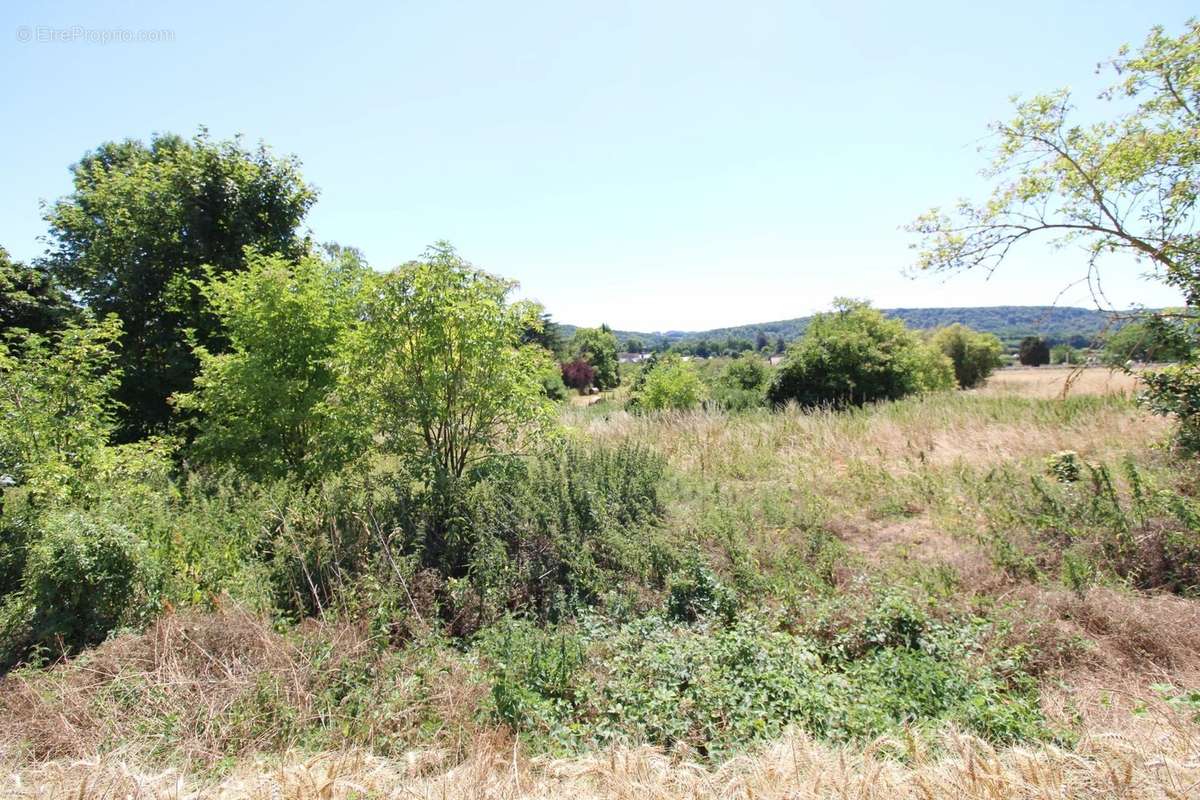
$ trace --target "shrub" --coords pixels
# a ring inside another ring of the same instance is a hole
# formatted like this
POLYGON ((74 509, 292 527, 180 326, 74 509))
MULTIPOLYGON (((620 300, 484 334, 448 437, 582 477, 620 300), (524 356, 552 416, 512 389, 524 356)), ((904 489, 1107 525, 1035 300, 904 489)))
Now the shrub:
POLYGON ((765 362, 759 358, 748 355, 736 359, 729 363, 713 383, 712 400, 718 407, 728 411, 739 411, 757 407, 763 405, 770 372, 765 362))
POLYGON ((1155 413, 1166 416, 1174 416, 1178 422, 1177 441, 1181 448, 1189 452, 1200 451, 1200 367, 1193 363, 1170 366, 1160 370, 1144 372, 1139 376, 1144 386, 1140 399, 1141 403, 1155 413))
POLYGON ((1003 345, 997 337, 991 334, 978 332, 960 324, 955 324, 938 330, 930 338, 930 344, 949 358, 953 364, 955 379, 960 387, 966 389, 977 387, 985 381, 995 369, 1003 364, 1003 345))
POLYGON ((705 392, 704 384, 690 365, 674 355, 659 360, 646 374, 636 401, 637 408, 650 411, 684 411, 696 408, 704 400, 705 392))
POLYGON ((1155 315, 1132 321, 1122 326, 1105 338, 1103 350, 1103 360, 1108 366, 1121 367, 1132 361, 1139 362, 1186 362, 1192 360, 1200 331, 1196 322, 1185 313, 1183 318, 1155 315))
POLYGON ((29 484, 31 490, 47 498, 62 499, 95 476, 103 451, 115 427, 117 405, 111 396, 121 376, 112 368, 122 327, 114 316, 101 322, 72 326, 48 336, 34 334, 22 337, 17 350, 0 342, 0 475, 17 485, 29 484))
POLYGON ((6 600, 6 622, 21 629, 5 631, 7 642, 6 662, 24 656, 30 648, 40 646, 70 652, 101 642, 117 625, 138 621, 147 608, 153 575, 144 543, 123 527, 72 510, 47 515, 36 540, 30 546, 24 566, 20 591, 6 600))
POLYGON ((954 381, 953 365, 948 358, 926 345, 900 321, 888 319, 864 302, 838 300, 833 312, 816 315, 810 323, 803 338, 792 346, 785 361, 778 369, 768 392, 768 399, 777 406, 793 401, 802 406, 846 406, 899 398, 909 394, 951 388, 954 381))
POLYGON ((659 489, 665 467, 662 459, 651 451, 635 446, 585 448, 574 444, 556 453, 510 463, 505 469, 494 471, 465 496, 459 540, 466 569, 454 574, 469 574, 475 607, 468 611, 482 622, 510 609, 543 618, 556 618, 582 605, 593 603, 622 580, 660 584, 677 559, 656 526, 662 512, 659 489))

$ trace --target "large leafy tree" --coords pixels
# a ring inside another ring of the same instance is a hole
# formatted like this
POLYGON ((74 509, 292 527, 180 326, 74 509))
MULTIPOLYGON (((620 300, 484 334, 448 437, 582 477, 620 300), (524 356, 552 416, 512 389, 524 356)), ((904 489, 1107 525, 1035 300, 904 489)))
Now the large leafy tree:
POLYGON ((598 328, 581 328, 577 329, 570 343, 570 351, 573 357, 585 359, 595 371, 594 385, 601 390, 616 388, 620 383, 618 348, 619 344, 615 335, 607 325, 603 325, 598 328))
MULTIPOLYGON (((1099 302, 1105 303, 1098 276, 1103 259, 1118 256, 1147 265, 1157 277, 1182 292, 1188 307, 1175 315, 1200 316, 1200 215, 1196 212, 1200 188, 1200 21, 1192 19, 1177 37, 1156 26, 1137 50, 1125 46, 1108 64, 1116 79, 1103 96, 1114 101, 1113 113, 1100 121, 1082 122, 1069 90, 1061 90, 1017 101, 1013 119, 993 125, 994 141, 991 166, 984 172, 995 184, 990 196, 978 202, 963 201, 950 213, 934 208, 909 227, 920 236, 918 266, 936 271, 993 270, 1022 242, 1042 237, 1060 245, 1083 245, 1087 278, 1099 302)), ((1149 382, 1151 403, 1156 409, 1178 414, 1186 429, 1195 428, 1200 439, 1200 406, 1190 405, 1200 394, 1200 368, 1192 362, 1163 373, 1163 377, 1149 382)))
POLYGON ((247 150, 239 140, 215 141, 203 130, 190 140, 174 135, 155 135, 148 144, 133 140, 105 143, 71 167, 75 191, 47 209, 51 245, 43 264, 56 279, 98 315, 117 314, 123 323, 119 360, 123 376, 116 395, 122 405, 122 431, 124 438, 136 438, 165 425, 170 415, 169 396, 190 389, 199 364, 189 344, 187 330, 204 347, 217 351, 222 345, 220 324, 199 287, 206 275, 221 275, 242 268, 246 246, 296 259, 306 248, 297 231, 316 194, 303 180, 296 159, 275 157, 265 146, 247 150))
POLYGON ((294 262, 279 256, 249 251, 246 269, 216 278, 201 288, 229 343, 226 351, 215 354, 199 343, 194 350, 201 368, 193 391, 176 396, 180 409, 194 412, 195 437, 191 449, 200 460, 231 465, 258 478, 291 474, 313 479, 359 453, 369 432, 345 425, 345 417, 325 403, 335 386, 333 360, 336 343, 354 321, 356 303, 370 272, 353 251, 326 247, 327 258, 309 254, 294 262))
POLYGON ((953 387, 955 381, 952 362, 939 351, 926 344, 900 321, 889 319, 865 302, 838 299, 833 312, 814 315, 802 338, 789 349, 786 359, 776 372, 768 391, 768 399, 777 406, 793 401, 803 407, 860 405, 868 402, 897 399, 909 394, 953 387))
POLYGON ((42 334, 58 329, 70 321, 78 319, 78 309, 44 269, 30 266, 12 260, 7 250, 0 246, 0 333, 5 334, 19 330, 24 332, 42 334))

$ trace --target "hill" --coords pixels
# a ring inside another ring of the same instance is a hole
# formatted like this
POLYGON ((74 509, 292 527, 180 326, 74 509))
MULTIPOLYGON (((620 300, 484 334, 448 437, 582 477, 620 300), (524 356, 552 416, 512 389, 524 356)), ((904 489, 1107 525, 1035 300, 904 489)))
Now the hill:
MULTIPOLYGON (((909 327, 920 329, 934 328, 957 323, 996 335, 1012 347, 1024 336, 1041 335, 1054 344, 1065 342, 1079 347, 1088 345, 1112 323, 1112 314, 1094 309, 1050 306, 987 306, 982 307, 908 308, 882 309, 887 316, 903 320, 909 327)), ((760 331, 772 340, 781 337, 788 342, 802 335, 811 317, 796 318, 699 331, 614 331, 622 343, 636 338, 649 347, 702 340, 754 339, 760 331)), ((577 326, 562 324, 563 336, 570 336, 577 326)))

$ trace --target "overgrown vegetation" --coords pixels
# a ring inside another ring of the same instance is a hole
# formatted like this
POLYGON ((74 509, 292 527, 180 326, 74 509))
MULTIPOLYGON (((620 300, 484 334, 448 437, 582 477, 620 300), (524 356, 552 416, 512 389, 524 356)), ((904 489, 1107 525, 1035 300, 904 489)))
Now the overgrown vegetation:
MULTIPOLYGON (((0 356, 0 678, 1 746, 27 760, 83 758, 114 749, 148 762, 219 770, 244 757, 348 748, 390 759, 433 750, 457 764, 487 737, 509 736, 529 753, 567 754, 645 744, 712 767, 747 749, 797 733, 913 761, 957 730, 992 745, 1075 747, 1100 711, 1072 695, 1112 681, 1136 704, 1148 688, 1174 711, 1194 712, 1200 571, 1200 476, 1190 458, 1162 444, 1197 445, 1195 348, 1179 349, 1180 365, 1073 394, 1079 374, 1063 369, 1061 391, 1033 397, 1000 372, 1001 342, 958 325, 922 334, 856 300, 814 317, 776 369, 761 357, 771 339, 728 340, 721 361, 664 353, 621 369, 617 336, 604 326, 563 337, 537 304, 512 299, 515 284, 474 267, 443 242, 387 274, 370 270, 355 250, 300 241, 294 231, 310 196, 293 163, 200 138, 103 146, 50 217, 57 243, 45 273, 3 264, 37 313, 14 312, 0 356), (229 223, 213 241, 182 244, 164 233, 203 211, 229 223), (257 186, 283 205, 264 209, 239 195, 197 210, 196 188, 257 186), (605 392, 596 404, 560 407, 567 387, 605 392), (59 313, 69 295, 45 283, 64 275, 88 306, 59 313), (103 199, 105 215, 85 218, 81 207, 103 199)), ((921 222, 930 268, 969 267, 1006 246, 1006 206, 1050 190, 1068 195, 1073 219, 1094 211, 1066 164, 1033 162, 1034 180, 972 212, 965 235, 934 215, 921 222)), ((1153 33, 1143 56, 1119 62, 1136 97, 1152 75, 1179 77, 1170 60, 1194 50, 1195 31, 1172 43, 1153 33)), ((1014 152, 1045 145, 1046 102, 1020 106, 1019 125, 1002 130, 1014 152)), ((1186 284, 1190 245, 1172 240, 1151 255, 1186 284)), ((1140 163, 1102 128, 1070 134, 1123 157, 1130 171, 1140 163)), ((1162 341, 1189 342, 1190 324, 1139 323, 1162 341)), ((1178 123, 1176 101, 1159 96, 1140 112, 1178 123)), ((1099 250, 1131 244, 1133 234, 1100 230, 1099 250)), ((1031 338, 1021 360, 1045 364, 1048 343, 1031 338)), ((1135 712, 1130 702, 1105 697, 1103 713, 1135 712)))

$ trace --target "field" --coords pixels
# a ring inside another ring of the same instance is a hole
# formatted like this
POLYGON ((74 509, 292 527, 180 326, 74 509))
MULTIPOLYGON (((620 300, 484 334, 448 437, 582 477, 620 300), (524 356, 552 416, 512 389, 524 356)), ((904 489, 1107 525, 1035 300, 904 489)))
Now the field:
MULTIPOLYGON (((371 653, 367 632, 333 618, 285 635, 256 614, 219 602, 211 612, 168 613, 144 633, 131 632, 50 670, 21 670, 0 682, 0 751, 4 775, 0 797, 308 798, 351 797, 872 798, 1189 797, 1199 789, 1200 605, 1188 597, 1196 585, 1196 547, 1180 538, 1193 478, 1164 448, 1171 426, 1130 402, 1131 379, 1086 369, 1061 399, 1066 371, 1007 370, 976 392, 944 393, 848 412, 631 415, 607 402, 563 410, 570 435, 600 444, 640 443, 666 458, 665 525, 671 536, 703 551, 722 585, 755 602, 783 635, 850 648, 858 635, 891 637, 870 622, 897 589, 917 601, 926 636, 978 624, 972 680, 1001 680, 997 694, 974 696, 975 710, 919 713, 901 726, 863 727, 814 738, 801 723, 762 729, 747 746, 706 753, 683 736, 667 752, 621 737, 604 744, 573 743, 581 722, 546 711, 517 738, 488 711, 489 653, 416 642, 355 678, 368 704, 322 739, 310 735, 327 693, 325 671, 342 668, 328 654, 371 653), (1052 477, 1078 468, 1083 474, 1062 483, 1052 477)), ((886 667, 879 702, 924 703, 920 687, 894 688, 899 662, 886 667)), ((732 719, 703 725, 714 735, 756 729, 732 719)), ((578 669, 570 680, 613 682, 621 676, 578 669)), ((703 637, 724 635, 704 625, 677 634, 703 637)), ((750 675, 772 669, 766 648, 750 675)), ((663 713, 694 715, 671 700, 663 713)))

